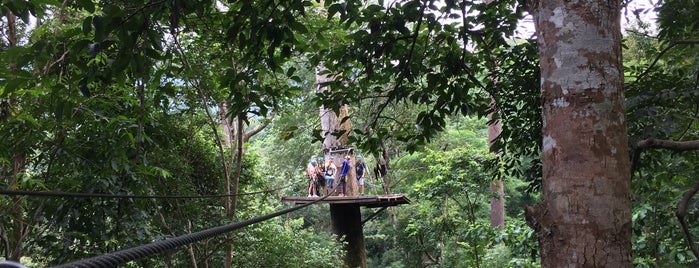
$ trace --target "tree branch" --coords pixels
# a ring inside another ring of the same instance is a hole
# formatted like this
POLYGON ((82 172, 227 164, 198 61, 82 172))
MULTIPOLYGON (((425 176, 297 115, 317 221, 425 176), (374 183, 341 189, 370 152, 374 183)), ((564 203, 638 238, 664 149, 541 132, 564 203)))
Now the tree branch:
MULTIPOLYGON (((687 207, 690 200, 699 190, 699 181, 693 185, 691 189, 685 192, 681 200, 679 202, 675 214, 679 221, 686 240, 695 258, 699 259, 699 250, 694 244, 687 224, 685 218, 687 207)), ((658 139, 645 139, 647 140, 642 140, 637 143, 637 147, 641 150, 646 149, 666 149, 679 152, 693 150, 699 150, 699 140, 685 141, 657 140, 658 139)))
MULTIPOLYGON (((429 266, 435 264, 439 264, 439 260, 433 256, 425 249, 422 250, 422 251, 425 255, 431 262, 430 265, 424 265, 423 263, 423 267, 429 266)), ((416 238, 416 242, 420 245, 423 246, 424 244, 422 240, 422 236, 421 235, 416 238)))
POLYGON ((652 139, 647 139, 639 141, 636 145, 638 149, 667 149, 673 151, 680 152, 694 150, 699 150, 699 140, 685 141, 680 141, 664 140, 654 139, 650 138, 652 139))
POLYGON ((693 185, 691 189, 684 193, 683 197, 678 204, 675 214, 679 221, 686 240, 689 246, 695 257, 695 258, 699 259, 699 251, 692 240, 691 234, 686 223, 685 218, 687 207, 690 200, 699 190, 699 181, 693 185))
POLYGON ((274 118, 274 114, 272 113, 256 128, 252 130, 248 131, 243 134, 243 141, 245 142, 249 141, 250 138, 258 133, 264 129, 268 126, 270 121, 274 118))
POLYGON ((671 49, 676 46, 681 45, 686 45, 699 44, 699 40, 679 40, 681 41, 677 41, 670 43, 670 45, 664 49, 658 54, 654 60, 648 67, 644 72, 637 76, 636 80, 630 84, 636 83, 636 82, 641 80, 645 75, 647 75, 654 65, 659 61, 661 57, 671 49))

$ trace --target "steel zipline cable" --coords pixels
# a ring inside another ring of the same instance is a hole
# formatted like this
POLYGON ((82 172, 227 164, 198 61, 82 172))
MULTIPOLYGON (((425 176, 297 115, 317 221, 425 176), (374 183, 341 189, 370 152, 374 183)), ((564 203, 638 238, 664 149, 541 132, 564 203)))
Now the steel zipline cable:
POLYGON ((109 253, 86 259, 66 264, 59 265, 54 267, 58 268, 79 267, 113 267, 144 257, 156 254, 182 246, 216 236, 267 220, 292 212, 321 201, 332 195, 334 192, 308 203, 269 214, 244 221, 221 226, 193 233, 167 239, 140 246, 109 253))

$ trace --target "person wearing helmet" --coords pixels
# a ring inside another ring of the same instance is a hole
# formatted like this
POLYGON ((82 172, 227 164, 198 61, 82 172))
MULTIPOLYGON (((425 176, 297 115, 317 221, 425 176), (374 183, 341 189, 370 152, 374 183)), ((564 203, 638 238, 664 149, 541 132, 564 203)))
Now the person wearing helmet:
POLYGON ((326 164, 325 170, 325 174, 326 188, 328 189, 328 193, 332 191, 334 187, 334 177, 337 172, 337 168, 335 164, 334 163, 334 157, 329 155, 329 159, 326 164))
POLYGON ((316 194, 316 189, 317 179, 316 175, 318 171, 317 165, 317 161, 311 161, 307 169, 307 174, 309 178, 308 197, 318 197, 316 194))
POLYGON ((317 162, 318 160, 317 156, 315 155, 313 155, 307 165, 307 169, 310 169, 312 166, 312 162, 317 162))

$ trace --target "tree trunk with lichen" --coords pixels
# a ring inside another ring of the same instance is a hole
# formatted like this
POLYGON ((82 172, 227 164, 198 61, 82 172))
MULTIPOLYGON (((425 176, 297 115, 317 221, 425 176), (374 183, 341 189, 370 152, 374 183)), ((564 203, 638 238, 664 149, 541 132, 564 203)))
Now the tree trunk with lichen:
POLYGON ((620 17, 621 1, 580 0, 568 1, 557 0, 547 1, 540 0, 531 2, 530 11, 534 16, 540 59, 543 114, 543 170, 542 203, 526 209, 527 223, 536 230, 540 245, 542 267, 632 267, 631 244, 631 208, 630 171, 622 79, 620 17))

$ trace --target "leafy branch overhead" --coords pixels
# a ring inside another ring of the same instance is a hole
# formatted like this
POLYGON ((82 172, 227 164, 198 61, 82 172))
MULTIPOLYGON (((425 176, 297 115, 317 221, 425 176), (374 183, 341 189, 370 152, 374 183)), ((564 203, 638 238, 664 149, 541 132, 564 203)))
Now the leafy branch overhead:
POLYGON ((486 68, 483 63, 493 50, 506 43, 506 37, 511 35, 522 13, 516 4, 501 3, 497 4, 473 3, 447 1, 444 5, 438 6, 430 1, 399 1, 387 3, 365 4, 359 1, 333 2, 327 0, 328 18, 344 26, 348 33, 346 39, 323 51, 325 68, 331 70, 333 76, 343 78, 349 82, 329 82, 333 89, 332 96, 323 96, 330 100, 343 100, 352 103, 368 98, 374 98, 372 118, 367 119, 369 139, 381 133, 378 129, 384 125, 383 117, 392 111, 389 107, 401 103, 409 103, 424 110, 417 115, 413 124, 392 131, 398 139, 426 142, 445 127, 444 118, 456 114, 484 116, 487 112, 488 100, 484 83, 486 68), (490 27, 488 32, 480 30, 483 24, 490 27))

